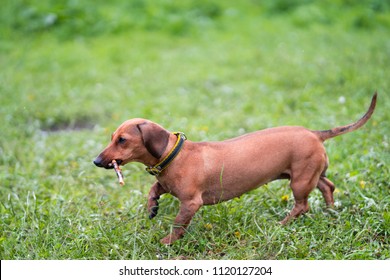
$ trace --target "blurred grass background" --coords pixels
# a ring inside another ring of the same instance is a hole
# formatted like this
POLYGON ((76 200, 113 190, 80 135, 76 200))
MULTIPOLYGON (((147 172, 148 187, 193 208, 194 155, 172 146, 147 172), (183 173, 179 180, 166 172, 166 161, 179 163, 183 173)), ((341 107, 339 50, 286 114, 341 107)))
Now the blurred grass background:
POLYGON ((390 1, 370 0, 356 1, 346 0, 206 1, 135 0, 91 1, 18 1, 4 0, 0 12, 0 154, 0 254, 2 259, 145 259, 164 258, 215 259, 275 259, 303 258, 308 259, 378 259, 389 258, 389 154, 390 1), (287 182, 273 183, 230 202, 203 208, 196 216, 185 238, 170 248, 161 247, 157 241, 166 234, 177 211, 177 201, 166 195, 161 201, 161 211, 154 221, 148 221, 145 206, 147 193, 153 180, 139 164, 129 164, 123 169, 127 185, 123 188, 117 187, 115 174, 94 167, 91 162, 107 143, 112 132, 122 121, 135 117, 149 118, 170 130, 182 130, 193 141, 221 140, 251 131, 279 125, 302 125, 312 129, 325 129, 355 121, 364 113, 375 90, 379 93, 378 107, 371 121, 362 130, 326 142, 331 163, 328 175, 338 188, 335 195, 338 205, 335 212, 326 212, 319 192, 312 193, 310 214, 284 229, 276 224, 290 209, 293 202, 287 182))

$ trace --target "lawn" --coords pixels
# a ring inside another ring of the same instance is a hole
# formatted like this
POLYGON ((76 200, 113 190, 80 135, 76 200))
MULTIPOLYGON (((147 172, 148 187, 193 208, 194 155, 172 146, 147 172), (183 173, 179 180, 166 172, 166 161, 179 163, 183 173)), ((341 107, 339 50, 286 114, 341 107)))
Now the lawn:
POLYGON ((0 183, 0 259, 390 259, 390 150, 389 146, 390 114, 390 1, 366 0, 354 5, 352 1, 239 1, 168 1, 90 1, 44 1, 6 1, 0 12, 0 183), (172 131, 183 131, 192 142, 221 140, 268 127, 284 125, 301 125, 317 131, 354 122, 364 114, 375 91, 379 94, 376 110, 371 120, 358 131, 327 141, 325 145, 330 159, 328 177, 336 184, 334 209, 326 209, 320 191, 314 190, 310 197, 311 212, 284 227, 277 223, 290 211, 294 202, 287 181, 274 182, 228 202, 202 208, 195 216, 184 238, 167 248, 158 242, 170 230, 179 205, 174 197, 166 195, 161 198, 159 216, 149 221, 146 206, 147 193, 154 180, 139 163, 128 164, 123 169, 126 185, 120 188, 114 172, 96 168, 92 161, 108 143, 115 128, 126 119, 140 117, 152 120, 172 131))

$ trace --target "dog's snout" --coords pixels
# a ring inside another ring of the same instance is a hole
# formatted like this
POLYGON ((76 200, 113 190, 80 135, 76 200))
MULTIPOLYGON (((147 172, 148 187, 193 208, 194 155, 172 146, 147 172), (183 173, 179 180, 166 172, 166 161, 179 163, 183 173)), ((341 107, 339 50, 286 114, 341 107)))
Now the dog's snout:
POLYGON ((93 162, 97 167, 103 167, 102 162, 102 158, 98 156, 93 162))
MULTIPOLYGON (((105 158, 99 155, 93 162, 97 167, 101 167, 107 169, 112 169, 113 167, 112 161, 105 158)), ((118 164, 119 166, 123 161, 119 159, 116 160, 118 164)))

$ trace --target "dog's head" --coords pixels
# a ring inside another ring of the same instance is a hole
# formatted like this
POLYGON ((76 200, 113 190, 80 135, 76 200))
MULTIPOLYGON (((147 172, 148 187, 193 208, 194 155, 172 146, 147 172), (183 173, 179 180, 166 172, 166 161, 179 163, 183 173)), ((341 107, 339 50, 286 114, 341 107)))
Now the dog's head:
POLYGON ((118 164, 123 165, 133 161, 141 162, 148 165, 151 165, 160 159, 168 144, 170 133, 159 125, 148 120, 142 119, 131 119, 120 125, 116 131, 112 134, 111 141, 107 147, 98 155, 94 161, 95 166, 106 168, 106 169, 113 168, 112 161, 116 160, 118 164))

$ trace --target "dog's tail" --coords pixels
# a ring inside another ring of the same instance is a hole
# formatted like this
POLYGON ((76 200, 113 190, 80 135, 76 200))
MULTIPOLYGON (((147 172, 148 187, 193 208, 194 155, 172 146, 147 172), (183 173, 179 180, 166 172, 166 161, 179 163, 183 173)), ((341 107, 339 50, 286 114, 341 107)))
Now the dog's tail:
POLYGON ((331 138, 356 130, 361 127, 369 120, 373 113, 376 105, 377 96, 377 92, 376 91, 372 98, 371 103, 369 108, 363 117, 354 123, 347 125, 339 127, 334 128, 329 130, 319 131, 314 131, 320 138, 323 142, 324 141, 330 138, 331 138))

